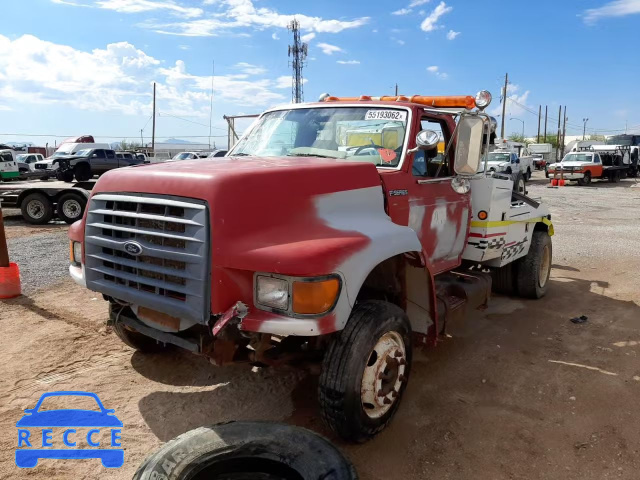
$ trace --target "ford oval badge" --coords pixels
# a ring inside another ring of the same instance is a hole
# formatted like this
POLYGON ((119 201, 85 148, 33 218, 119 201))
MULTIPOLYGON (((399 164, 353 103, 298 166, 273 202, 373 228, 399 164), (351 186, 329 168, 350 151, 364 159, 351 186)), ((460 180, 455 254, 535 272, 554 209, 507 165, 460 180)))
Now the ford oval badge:
POLYGON ((133 256, 137 256, 141 254, 142 254, 143 250, 142 246, 137 242, 129 241, 124 244, 124 250, 129 254, 133 256))

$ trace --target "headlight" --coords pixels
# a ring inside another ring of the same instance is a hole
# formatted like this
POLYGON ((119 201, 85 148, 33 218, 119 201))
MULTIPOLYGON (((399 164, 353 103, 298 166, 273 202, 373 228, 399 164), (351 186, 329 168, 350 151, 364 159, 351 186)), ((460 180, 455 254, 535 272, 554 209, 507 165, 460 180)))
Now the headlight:
POLYGON ((491 102, 492 98, 491 93, 485 90, 481 90, 483 91, 478 92, 475 98, 475 103, 477 107, 481 110, 484 110, 491 102))
POLYGON ((341 286, 340 277, 333 275, 329 276, 305 278, 295 277, 289 277, 281 278, 259 274, 256 279, 255 301, 257 305, 277 309, 292 315, 319 315, 329 312, 336 304, 341 286))
POLYGON ((287 280, 272 277, 262 276, 256 276, 256 300, 259 304, 281 310, 287 310, 289 302, 289 285, 287 280))
POLYGON ((82 260, 82 243, 78 242, 71 241, 70 248, 70 259, 71 263, 76 265, 80 265, 82 260))

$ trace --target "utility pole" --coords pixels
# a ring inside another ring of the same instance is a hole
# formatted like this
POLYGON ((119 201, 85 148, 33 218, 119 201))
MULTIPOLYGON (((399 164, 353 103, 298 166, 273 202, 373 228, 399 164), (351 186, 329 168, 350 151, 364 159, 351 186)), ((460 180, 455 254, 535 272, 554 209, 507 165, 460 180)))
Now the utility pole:
POLYGON ((547 141, 547 130, 548 112, 548 106, 545 106, 545 117, 544 134, 544 138, 543 143, 546 143, 547 141))
POLYGON ((395 87, 395 95, 397 98, 398 94, 398 85, 396 82, 395 87))
POLYGON ((155 155, 155 142, 156 120, 156 84, 154 81, 153 88, 153 101, 152 132, 152 151, 155 155))
POLYGON ((559 106, 558 122, 557 137, 556 159, 556 163, 558 160, 558 155, 560 152, 561 129, 561 122, 562 106, 559 106))
POLYGON ((141 148, 144 147, 143 133, 143 129, 140 130, 141 138, 141 148))
POLYGON ((586 134, 586 125, 589 119, 587 118, 583 118, 583 141, 585 140, 586 134))
POLYGON ((564 158, 566 139, 566 124, 568 119, 566 113, 566 104, 564 107, 563 133, 562 140, 562 158, 564 158))
POLYGON ((211 145, 212 127, 213 107, 214 87, 215 65, 215 61, 212 61, 212 79, 211 88, 210 111, 209 134, 209 150, 211 150, 211 145))
POLYGON ((541 119, 541 105, 539 105, 538 123, 537 138, 536 142, 539 143, 540 143, 540 137, 541 119))
POLYGON ((505 116, 506 110, 507 95, 508 79, 508 73, 506 73, 505 76, 505 83, 503 93, 502 117, 501 120, 501 138, 504 139, 505 116))
POLYGON ((299 103, 303 102, 303 76, 302 72, 308 52, 308 45, 301 42, 299 29, 300 27, 299 22, 295 19, 288 25, 288 29, 293 32, 294 40, 293 45, 288 46, 288 56, 293 58, 291 64, 293 68, 292 77, 292 99, 293 103, 299 103))

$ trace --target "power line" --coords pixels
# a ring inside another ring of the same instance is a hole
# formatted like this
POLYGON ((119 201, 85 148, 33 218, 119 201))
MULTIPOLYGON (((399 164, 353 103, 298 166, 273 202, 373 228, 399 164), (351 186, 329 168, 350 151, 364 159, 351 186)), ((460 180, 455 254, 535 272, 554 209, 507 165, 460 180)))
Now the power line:
MULTIPOLYGON (((77 137, 77 135, 42 134, 18 133, 0 133, 0 136, 27 137, 41 137, 62 138, 66 138, 77 137)), ((113 139, 111 138, 120 139, 128 139, 132 138, 137 139, 139 135, 92 135, 95 137, 113 139)), ((208 135, 181 135, 177 134, 177 135, 158 137, 155 138, 165 139, 169 139, 177 137, 184 138, 208 138, 208 135)), ((225 138, 227 135, 217 135, 213 138, 225 138)))
MULTIPOLYGON (((162 116, 175 118, 183 121, 202 126, 209 128, 210 126, 206 124, 204 124, 190 120, 186 118, 167 113, 163 112, 159 112, 159 116, 162 116)), ((210 127, 213 129, 222 130, 226 130, 226 129, 219 127, 210 127)))

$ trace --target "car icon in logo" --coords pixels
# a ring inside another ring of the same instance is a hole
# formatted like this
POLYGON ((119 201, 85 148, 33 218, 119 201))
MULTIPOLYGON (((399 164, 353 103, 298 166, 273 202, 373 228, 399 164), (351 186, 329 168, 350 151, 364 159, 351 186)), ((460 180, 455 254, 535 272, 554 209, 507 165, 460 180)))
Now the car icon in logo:
POLYGON ((15 452, 15 464, 21 468, 34 468, 40 459, 84 459, 99 458, 103 466, 109 468, 118 468, 124 464, 124 451, 120 443, 122 423, 114 414, 114 410, 106 409, 95 393, 76 391, 57 391, 43 394, 33 409, 25 409, 25 415, 15 424, 18 428, 18 447, 15 452), (40 410, 44 400, 50 397, 89 397, 95 400, 100 410, 68 409, 40 410), (75 447, 85 439, 90 448, 75 447), (85 436, 75 429, 90 427, 85 436), (58 448, 57 443, 62 443, 65 448, 58 448), (108 444, 112 448, 105 448, 108 444))
POLYGON ((129 254, 135 256, 137 256, 141 254, 143 250, 142 246, 137 242, 129 241, 124 244, 124 250, 129 254))

